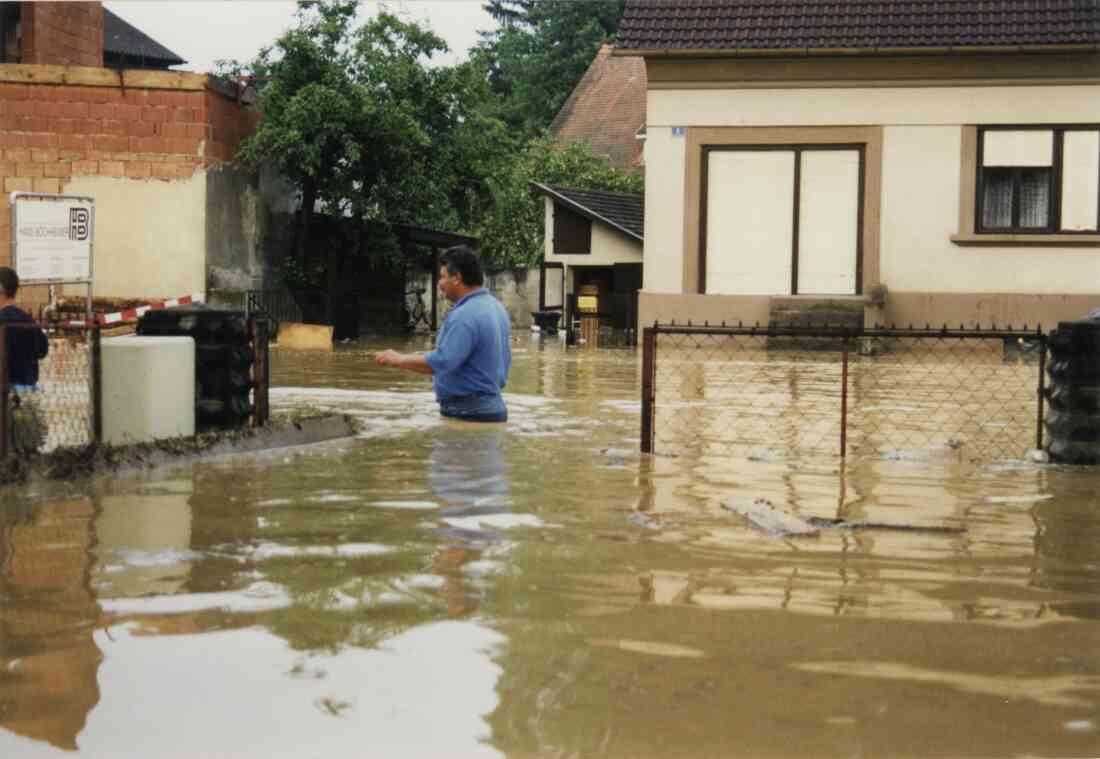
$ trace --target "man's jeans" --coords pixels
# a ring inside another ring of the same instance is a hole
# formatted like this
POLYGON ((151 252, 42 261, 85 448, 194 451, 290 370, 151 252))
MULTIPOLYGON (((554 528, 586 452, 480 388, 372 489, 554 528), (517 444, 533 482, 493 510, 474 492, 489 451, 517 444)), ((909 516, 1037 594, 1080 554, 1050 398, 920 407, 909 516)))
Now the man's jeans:
POLYGON ((507 422, 507 409, 500 394, 490 395, 476 394, 472 395, 447 398, 440 401, 441 414, 446 417, 468 421, 485 422, 507 422))

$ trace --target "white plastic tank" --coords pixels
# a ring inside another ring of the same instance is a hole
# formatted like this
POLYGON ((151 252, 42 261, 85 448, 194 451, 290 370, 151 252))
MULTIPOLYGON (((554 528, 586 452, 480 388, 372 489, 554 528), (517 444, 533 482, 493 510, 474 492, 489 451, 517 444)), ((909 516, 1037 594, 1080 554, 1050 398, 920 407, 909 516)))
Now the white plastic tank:
POLYGON ((195 434, 195 343, 192 337, 130 337, 105 338, 101 345, 102 373, 102 418, 104 443, 122 445, 195 434))

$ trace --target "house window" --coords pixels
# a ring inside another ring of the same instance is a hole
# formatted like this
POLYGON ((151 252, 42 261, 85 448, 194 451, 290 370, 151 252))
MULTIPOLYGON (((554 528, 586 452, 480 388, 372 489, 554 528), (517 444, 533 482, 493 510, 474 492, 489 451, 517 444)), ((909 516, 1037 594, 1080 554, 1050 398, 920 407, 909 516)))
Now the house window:
POLYGON ((1100 220, 1100 127, 1074 127, 1050 128, 990 127, 980 129, 978 134, 977 229, 978 234, 1050 234, 1097 233, 1100 220))
POLYGON ((591 253, 591 221, 563 206, 555 203, 554 212, 554 227, 553 246, 555 255, 586 255, 591 253))

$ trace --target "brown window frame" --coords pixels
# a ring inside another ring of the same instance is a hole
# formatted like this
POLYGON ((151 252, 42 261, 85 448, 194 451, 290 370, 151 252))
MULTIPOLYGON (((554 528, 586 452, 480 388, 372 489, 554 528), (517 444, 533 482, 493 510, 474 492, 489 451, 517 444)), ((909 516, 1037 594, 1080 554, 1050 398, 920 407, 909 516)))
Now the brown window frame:
POLYGON ((592 223, 590 219, 556 201, 553 212, 553 249, 554 255, 592 255, 592 223))
MULTIPOLYGON (((974 235, 1022 235, 1041 236, 1060 235, 1083 236, 1100 234, 1100 201, 1098 199, 1097 228, 1082 230, 1062 230, 1062 214, 1064 155, 1064 136, 1067 132, 1080 131, 1100 132, 1100 124, 1029 124, 1025 125, 990 125, 978 126, 975 161, 976 169, 974 201, 974 235), (987 227, 984 223, 985 172, 984 159, 985 133, 996 131, 1048 131, 1052 133, 1052 163, 1049 176, 1047 225, 1043 227, 1019 227, 1021 172, 1025 167, 988 167, 1014 170, 1012 225, 1008 227, 987 227)), ((1096 159, 1100 167, 1100 150, 1096 159)))

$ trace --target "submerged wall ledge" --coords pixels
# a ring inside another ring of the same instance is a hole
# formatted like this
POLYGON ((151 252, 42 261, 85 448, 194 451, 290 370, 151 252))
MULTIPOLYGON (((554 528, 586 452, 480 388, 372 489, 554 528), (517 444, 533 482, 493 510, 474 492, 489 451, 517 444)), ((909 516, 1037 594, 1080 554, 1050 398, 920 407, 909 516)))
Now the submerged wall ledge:
POLYGON ((23 460, 12 457, 0 462, 0 486, 15 485, 34 480, 70 480, 130 470, 146 470, 196 459, 264 451, 306 445, 353 437, 356 431, 351 417, 345 415, 273 420, 267 427, 205 433, 191 437, 174 438, 126 446, 93 445, 62 449, 23 460))

